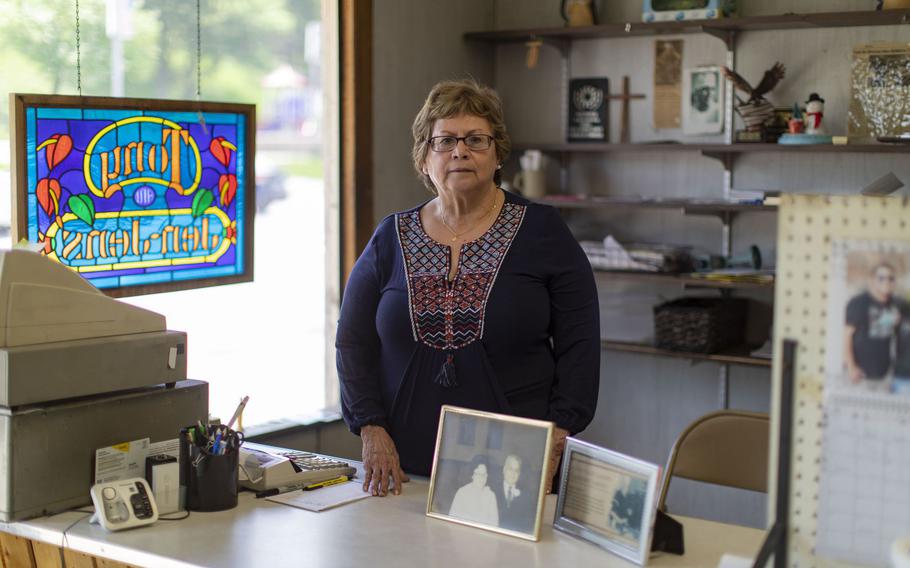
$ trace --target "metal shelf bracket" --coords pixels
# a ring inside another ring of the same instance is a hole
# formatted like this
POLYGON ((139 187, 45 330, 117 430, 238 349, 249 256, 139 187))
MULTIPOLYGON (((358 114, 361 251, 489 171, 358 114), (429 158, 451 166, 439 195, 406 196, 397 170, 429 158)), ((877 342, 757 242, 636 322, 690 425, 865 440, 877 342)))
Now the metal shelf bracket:
POLYGON ((706 157, 715 159, 720 161, 725 171, 732 171, 737 155, 736 153, 728 152, 702 151, 701 154, 706 157))
POLYGON ((709 26, 698 26, 701 32, 719 39, 723 41, 728 51, 732 51, 735 45, 736 31, 719 29, 709 26))

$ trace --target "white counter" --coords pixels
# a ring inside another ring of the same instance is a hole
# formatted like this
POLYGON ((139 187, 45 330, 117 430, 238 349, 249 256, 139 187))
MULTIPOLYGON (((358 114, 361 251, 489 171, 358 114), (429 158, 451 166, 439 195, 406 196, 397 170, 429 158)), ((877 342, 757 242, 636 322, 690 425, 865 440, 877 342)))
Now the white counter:
MULTIPOLYGON (((241 492, 236 509, 212 513, 195 512, 182 521, 160 521, 153 526, 113 533, 88 523, 89 514, 72 512, 15 523, 0 523, 0 530, 27 538, 134 565, 159 567, 180 566, 245 567, 341 567, 428 566, 466 568, 475 566, 530 567, 634 566, 591 544, 552 529, 556 497, 548 495, 541 530, 541 540, 537 543, 426 517, 425 513, 428 480, 413 479, 399 496, 368 498, 319 513, 311 512, 255 498, 251 492, 241 492)), ((714 568, 724 552, 754 557, 761 545, 764 531, 694 519, 680 518, 685 527, 686 556, 663 555, 651 558, 649 566, 714 568)))

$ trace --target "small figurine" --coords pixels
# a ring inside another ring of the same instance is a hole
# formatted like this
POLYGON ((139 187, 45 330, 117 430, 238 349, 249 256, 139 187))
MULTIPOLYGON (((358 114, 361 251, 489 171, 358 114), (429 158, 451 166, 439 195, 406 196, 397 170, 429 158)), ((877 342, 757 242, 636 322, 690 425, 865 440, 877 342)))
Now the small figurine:
POLYGON ((822 124, 822 120, 824 112, 824 100, 816 93, 811 93, 806 103, 805 120, 805 132, 809 134, 826 135, 827 133, 822 124))
POLYGON ((744 101, 737 96, 736 111, 740 114, 746 126, 746 131, 761 131, 764 124, 767 120, 773 117, 774 107, 763 96, 769 92, 785 77, 785 67, 777 61, 771 68, 766 71, 758 85, 754 88, 736 72, 726 67, 721 68, 725 77, 732 82, 735 87, 749 95, 748 99, 744 101))
POLYGON ((803 132, 804 124, 803 116, 800 109, 799 103, 795 102, 792 110, 791 117, 788 122, 788 130, 790 134, 798 134, 803 132))
POLYGON ((780 136, 776 143, 786 145, 821 144, 832 144, 832 137, 826 133, 822 125, 824 102, 817 93, 811 93, 806 103, 806 109, 801 111, 799 103, 794 103, 791 117, 788 124, 789 132, 780 136))

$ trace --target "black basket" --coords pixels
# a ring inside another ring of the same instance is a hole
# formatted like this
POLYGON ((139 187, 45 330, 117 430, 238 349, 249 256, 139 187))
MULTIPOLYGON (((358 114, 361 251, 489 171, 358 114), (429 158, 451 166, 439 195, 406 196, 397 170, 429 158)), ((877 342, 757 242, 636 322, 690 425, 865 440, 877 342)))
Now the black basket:
POLYGON ((741 298, 720 298, 684 297, 658 305, 654 307, 656 347, 670 350, 703 353, 714 353, 729 347, 743 344, 748 301, 741 298))

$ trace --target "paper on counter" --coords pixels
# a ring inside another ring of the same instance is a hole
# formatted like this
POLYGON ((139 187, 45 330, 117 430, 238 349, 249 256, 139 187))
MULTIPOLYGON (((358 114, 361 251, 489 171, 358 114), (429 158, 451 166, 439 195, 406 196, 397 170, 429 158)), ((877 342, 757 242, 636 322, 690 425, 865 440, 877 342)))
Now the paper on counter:
POLYGON ((310 491, 294 491, 265 498, 273 502, 280 503, 311 511, 321 511, 372 496, 362 490, 362 483, 358 481, 350 481, 345 483, 336 484, 310 491))
POLYGON ((717 568, 751 568, 753 564, 753 560, 748 558, 743 557, 730 554, 723 554, 717 568))
POLYGON ((102 483, 135 477, 144 477, 146 458, 149 454, 150 438, 146 438, 139 440, 121 443, 113 446, 97 449, 95 453, 95 484, 102 483))

